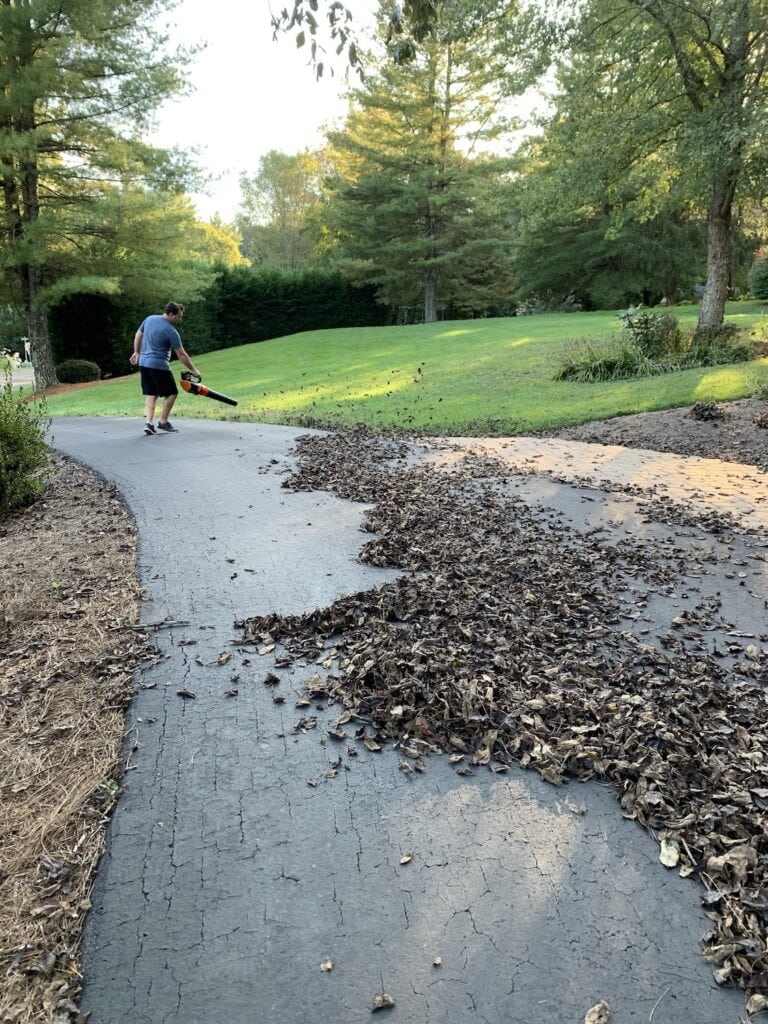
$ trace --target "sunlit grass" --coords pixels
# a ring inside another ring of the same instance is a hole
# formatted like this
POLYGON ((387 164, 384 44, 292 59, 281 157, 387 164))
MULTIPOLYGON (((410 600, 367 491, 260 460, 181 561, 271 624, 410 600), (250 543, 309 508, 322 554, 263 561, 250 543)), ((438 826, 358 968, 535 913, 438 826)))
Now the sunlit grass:
MULTIPOLYGON (((182 393, 174 411, 178 418, 214 418, 311 425, 364 423, 372 426, 456 433, 515 433, 546 429, 615 415, 681 406, 698 401, 721 401, 746 396, 768 375, 768 361, 684 371, 641 380, 591 384, 553 381, 553 373, 561 354, 578 339, 606 337, 620 326, 614 312, 596 312, 493 319, 407 326, 317 331, 194 356, 208 386, 238 399, 237 408, 182 393)), ((49 397, 50 415, 110 415, 140 417, 144 408, 136 375, 49 397)), ((759 322, 764 309, 754 302, 730 305, 729 318, 746 327, 759 322)), ((698 312, 694 306, 674 310, 684 325, 692 325, 698 312)))

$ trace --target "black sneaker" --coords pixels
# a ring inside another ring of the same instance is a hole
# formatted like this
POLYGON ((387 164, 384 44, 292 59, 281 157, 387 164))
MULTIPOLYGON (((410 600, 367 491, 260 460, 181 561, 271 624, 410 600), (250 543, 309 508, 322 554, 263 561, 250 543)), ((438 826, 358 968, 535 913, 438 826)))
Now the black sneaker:
POLYGON ((156 430, 153 424, 149 422, 146 422, 144 427, 144 431, 146 435, 156 434, 156 430))
POLYGON ((168 432, 178 432, 176 428, 171 425, 170 421, 166 421, 165 423, 158 421, 157 426, 157 430, 168 432))

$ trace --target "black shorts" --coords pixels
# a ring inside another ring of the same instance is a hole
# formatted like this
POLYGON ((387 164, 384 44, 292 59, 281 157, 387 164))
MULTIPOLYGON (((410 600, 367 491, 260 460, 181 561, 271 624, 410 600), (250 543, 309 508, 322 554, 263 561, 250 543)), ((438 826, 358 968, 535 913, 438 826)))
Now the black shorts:
POLYGON ((163 398, 178 394, 178 390, 174 376, 170 370, 158 369, 140 366, 141 386, 143 395, 163 398))

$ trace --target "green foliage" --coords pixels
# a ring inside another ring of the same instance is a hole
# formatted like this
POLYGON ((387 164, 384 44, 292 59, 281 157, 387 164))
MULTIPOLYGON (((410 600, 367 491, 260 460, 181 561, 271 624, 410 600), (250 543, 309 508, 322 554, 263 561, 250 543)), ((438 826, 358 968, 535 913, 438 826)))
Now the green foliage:
POLYGON ((603 341, 588 339, 576 342, 561 356, 554 380, 588 383, 639 379, 693 368, 747 362, 755 358, 754 341, 740 335, 735 325, 729 324, 723 329, 693 329, 683 333, 677 318, 670 314, 654 314, 644 310, 630 309, 618 314, 622 324, 622 332, 603 341))
POLYGON ((52 351, 57 365, 72 359, 89 361, 98 365, 105 376, 121 375, 130 372, 129 357, 133 349, 133 337, 139 325, 148 313, 162 310, 164 303, 158 300, 154 307, 124 298, 80 293, 69 297, 52 308, 49 318, 52 351))
POLYGON ((632 341, 618 336, 614 336, 606 341, 602 342, 587 339, 575 341, 570 350, 562 357, 553 379, 557 381, 573 381, 583 383, 590 383, 639 379, 664 373, 666 368, 661 363, 653 361, 632 341))
POLYGON ((274 267, 252 268, 220 268, 213 283, 200 300, 188 304, 185 311, 183 339, 188 352, 196 353, 242 345, 310 330, 380 324, 386 322, 389 312, 375 302, 373 288, 358 288, 349 283, 340 273, 320 270, 286 271, 274 267))
POLYGON ((566 296, 557 296, 549 289, 544 295, 534 294, 517 304, 515 312, 517 316, 538 315, 547 313, 570 312, 579 312, 583 307, 573 292, 569 292, 566 296))
MULTIPOLYGON (((158 17, 173 5, 173 0, 72 0, 54 11, 49 4, 34 0, 28 3, 0 3, 0 169, 4 181, 0 227, 0 271, 24 309, 38 384, 43 387, 56 381, 45 316, 48 305, 78 291, 115 293, 131 270, 132 234, 126 226, 138 181, 149 185, 158 210, 167 196, 192 183, 194 176, 186 156, 149 147, 144 140, 155 110, 166 99, 184 88, 183 68, 189 54, 181 49, 169 52, 158 17), (119 216, 116 209, 121 205, 128 216, 119 216)), ((163 248, 163 232, 155 231, 154 247, 163 248)))
POLYGON ((23 355, 23 344, 21 340, 26 334, 26 322, 20 311, 15 307, 11 305, 4 306, 0 305, 0 349, 6 349, 10 351, 16 351, 23 355))
POLYGON ((270 265, 286 270, 304 269, 318 264, 319 234, 316 229, 321 201, 320 179, 322 166, 319 154, 306 151, 292 156, 272 150, 260 159, 258 174, 251 176, 242 173, 240 179, 241 201, 236 223, 242 238, 241 251, 255 265, 270 265))
POLYGON ((472 315, 510 306, 515 280, 510 252, 513 227, 509 218, 509 160, 482 155, 510 129, 508 98, 526 84, 519 67, 525 47, 514 7, 486 2, 471 4, 459 1, 441 6, 432 32, 406 67, 393 64, 385 53, 369 71, 363 87, 353 92, 349 115, 341 131, 331 133, 329 156, 334 171, 326 177, 327 202, 323 214, 333 259, 354 282, 375 284, 378 299, 392 308, 422 306, 426 323, 436 320, 440 306, 472 315))
POLYGON ((698 366, 745 362, 755 358, 756 348, 754 340, 747 336, 742 336, 734 324, 725 324, 718 328, 697 328, 691 333, 684 353, 687 361, 687 365, 698 366))
POLYGON ((0 393, 0 516, 4 516, 12 509, 30 502, 43 491, 49 459, 45 437, 48 424, 44 402, 27 402, 13 390, 11 376, 7 372, 4 385, 0 393))
POLYGON ((642 354, 651 359, 673 354, 679 351, 681 346, 681 333, 678 319, 670 313, 657 313, 641 308, 631 307, 618 313, 623 332, 627 335, 642 354))
MULTIPOLYGON (((644 221, 667 211, 697 209, 706 215, 708 234, 707 289, 699 309, 699 326, 720 326, 729 287, 737 207, 750 195, 760 200, 764 193, 762 179, 768 149, 764 127, 768 88, 768 52, 762 42, 768 29, 768 5, 746 1, 716 0, 706 4, 672 4, 634 0, 588 0, 577 9, 576 26, 563 49, 556 120, 568 122, 571 138, 579 151, 578 172, 583 177, 594 171, 605 176, 604 204, 612 211, 631 184, 631 212, 644 221)), ((622 221, 619 217, 613 227, 620 230, 622 221)))
POLYGON ((79 359, 69 359, 57 365, 56 369, 58 378, 61 383, 80 383, 101 380, 101 370, 95 362, 79 359))
POLYGON ((756 298, 762 300, 768 299, 768 250, 759 250, 748 274, 748 284, 751 294, 756 298))
MULTIPOLYGON (((649 215, 646 177, 653 172, 664 178, 656 160, 623 174, 619 182, 612 181, 617 157, 591 134, 586 111, 565 109, 566 113, 554 116, 546 125, 545 137, 529 141, 520 153, 518 165, 520 173, 511 204, 517 228, 513 252, 520 271, 516 297, 525 302, 533 295, 574 293, 586 309, 612 309, 640 303, 651 306, 666 297, 673 301, 689 291, 697 280, 706 257, 706 230, 703 213, 679 190, 665 194, 659 210, 649 215)), ((569 93, 569 103, 577 103, 569 93)))

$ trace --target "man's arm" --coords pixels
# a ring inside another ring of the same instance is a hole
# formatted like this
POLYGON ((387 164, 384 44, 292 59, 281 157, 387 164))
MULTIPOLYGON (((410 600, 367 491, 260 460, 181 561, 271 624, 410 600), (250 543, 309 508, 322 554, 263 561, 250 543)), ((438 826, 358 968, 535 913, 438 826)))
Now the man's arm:
POLYGON ((134 350, 129 359, 130 365, 137 365, 141 349, 143 338, 143 331, 139 328, 134 337, 134 350))
POLYGON ((178 358, 188 369, 198 377, 202 376, 196 368, 187 352, 181 344, 175 351, 178 358))

